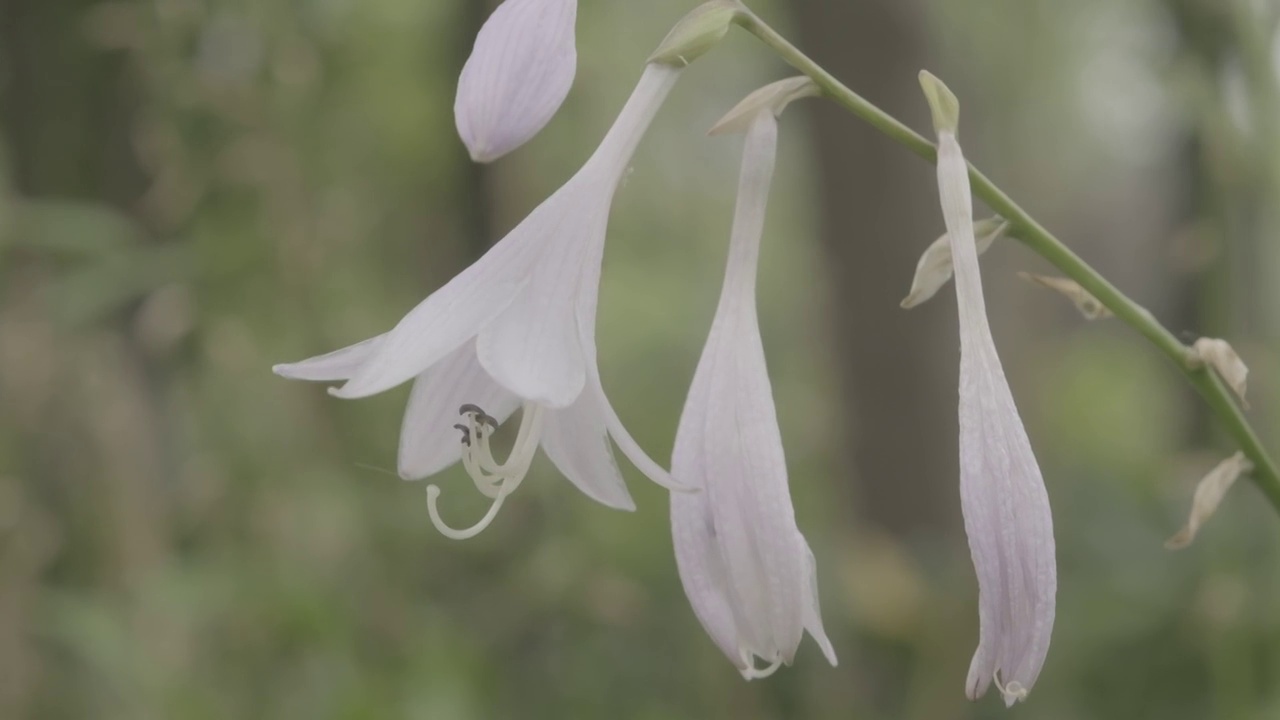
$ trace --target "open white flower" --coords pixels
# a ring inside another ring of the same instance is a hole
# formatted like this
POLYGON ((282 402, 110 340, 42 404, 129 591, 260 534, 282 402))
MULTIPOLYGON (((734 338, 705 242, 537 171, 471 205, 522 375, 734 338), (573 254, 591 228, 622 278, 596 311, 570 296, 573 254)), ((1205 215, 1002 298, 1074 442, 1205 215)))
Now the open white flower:
POLYGON ((576 73, 575 25, 578 0, 506 0, 493 13, 479 32, 473 50, 461 73, 455 103, 455 118, 458 131, 474 160, 484 162, 495 160, 528 141, 548 123, 568 95, 576 73))
POLYGON ((703 492, 671 494, 672 533, 680 577, 697 617, 720 649, 747 679, 765 677, 792 660, 805 630, 813 636, 832 665, 837 661, 820 619, 814 558, 797 526, 789 492, 786 465, 757 319, 755 289, 759 247, 776 153, 777 127, 774 108, 757 112, 747 129, 739 192, 725 279, 716 314, 681 417, 673 454, 672 474, 703 492))
POLYGON ((440 521, 436 507, 437 486, 427 488, 431 518, 440 531, 453 538, 469 538, 488 526, 506 497, 520 485, 539 446, 565 475, 588 496, 613 508, 635 508, 613 459, 609 437, 638 468, 657 483, 679 489, 664 470, 651 460, 628 434, 604 395, 596 363, 595 327, 598 288, 609 212, 613 196, 638 144, 681 72, 676 67, 651 63, 608 135, 582 169, 484 256, 422 302, 387 333, 326 355, 274 368, 287 378, 320 381, 346 380, 332 395, 354 399, 379 393, 416 377, 403 424, 398 470, 405 479, 425 478, 461 460, 479 490, 494 501, 490 512, 473 527, 457 532, 440 521), (516 445, 503 463, 490 452, 490 436, 518 408, 523 410, 516 445))
POLYGON ((931 94, 938 134, 938 180, 942 208, 954 263, 954 281, 958 300, 961 349, 959 404, 961 495, 965 526, 979 585, 980 639, 967 677, 967 695, 973 700, 983 695, 994 679, 1008 706, 1025 698, 1038 678, 1048 650, 1055 614, 1056 577, 1055 548, 1049 503, 1042 476, 1004 374, 987 319, 974 232, 968 167, 954 132, 959 107, 953 96, 932 75, 921 73, 926 93, 942 93, 941 99, 931 94))

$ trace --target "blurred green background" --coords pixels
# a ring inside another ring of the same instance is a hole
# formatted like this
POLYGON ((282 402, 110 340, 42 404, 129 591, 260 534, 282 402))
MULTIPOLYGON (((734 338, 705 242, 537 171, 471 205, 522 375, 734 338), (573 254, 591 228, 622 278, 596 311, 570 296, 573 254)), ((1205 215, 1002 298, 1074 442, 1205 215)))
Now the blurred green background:
MULTIPOLYGON (((676 579, 663 492, 626 467, 640 511, 620 514, 591 503, 543 462, 489 530, 470 542, 447 541, 429 525, 423 485, 398 481, 393 468, 405 390, 351 403, 270 375, 271 364, 310 356, 380 332, 496 240, 578 168, 621 106, 648 53, 692 0, 582 0, 579 23, 580 74, 565 109, 532 144, 489 168, 470 166, 452 127, 455 77, 491 4, 469 0, 0 0, 0 718, 152 719, 899 718, 1280 718, 1280 524, 1255 490, 1242 482, 1191 549, 1171 554, 1161 543, 1183 523, 1196 479, 1232 449, 1174 368, 1114 321, 1085 324, 1067 302, 1017 278, 1015 270, 1052 271, 1027 250, 1004 240, 983 260, 995 334, 1054 502, 1060 576, 1058 619, 1048 663, 1028 702, 1007 712, 995 696, 967 703, 963 681, 977 637, 976 588, 959 517, 955 421, 957 342, 951 290, 911 313, 898 309, 920 251, 942 231, 931 167, 836 109, 811 100, 786 115, 763 261, 761 316, 800 523, 817 554, 825 620, 842 663, 831 669, 807 640, 790 670, 746 684, 702 632, 676 579)), ((1036 216, 1184 338, 1226 336, 1251 366, 1252 417, 1274 453, 1280 450, 1280 2, 1266 0, 775 0, 752 6, 865 96, 924 131, 929 123, 914 75, 928 66, 962 95, 967 153, 1036 216)), ((602 289, 600 364, 617 410, 654 457, 668 459, 679 411, 715 305, 727 242, 740 140, 703 135, 744 93, 787 72, 755 39, 737 33, 688 71, 642 147, 615 206, 602 289)), ((459 467, 444 475, 446 515, 461 522, 482 508, 459 467)))

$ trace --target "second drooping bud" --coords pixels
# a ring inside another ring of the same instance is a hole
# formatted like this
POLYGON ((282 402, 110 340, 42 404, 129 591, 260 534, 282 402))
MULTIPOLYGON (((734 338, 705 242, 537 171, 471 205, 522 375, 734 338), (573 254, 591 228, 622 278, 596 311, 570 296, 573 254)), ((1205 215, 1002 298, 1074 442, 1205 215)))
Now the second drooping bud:
POLYGON ((817 591, 815 559, 796 523, 784 455, 756 311, 756 275, 766 207, 776 158, 777 114, 793 97, 807 93, 803 82, 783 81, 752 95, 716 127, 740 129, 746 134, 737 202, 723 287, 714 319, 679 424, 672 463, 672 475, 702 492, 671 494, 672 532, 680 578, 697 618, 719 648, 747 679, 765 677, 792 660, 805 633, 810 633, 833 666, 837 658, 822 626, 817 591))
POLYGON ((993 682, 1008 706, 1025 698, 1037 680, 1047 655, 1055 617, 1057 580, 1052 516, 1042 475, 1004 373, 987 318, 972 212, 972 198, 968 166, 956 136, 959 117, 959 102, 938 78, 921 72, 921 83, 930 104, 938 137, 937 176, 942 213, 951 249, 958 309, 961 352, 959 376, 959 424, 960 492, 964 523, 979 587, 980 638, 966 680, 966 693, 972 700, 982 696, 993 682))

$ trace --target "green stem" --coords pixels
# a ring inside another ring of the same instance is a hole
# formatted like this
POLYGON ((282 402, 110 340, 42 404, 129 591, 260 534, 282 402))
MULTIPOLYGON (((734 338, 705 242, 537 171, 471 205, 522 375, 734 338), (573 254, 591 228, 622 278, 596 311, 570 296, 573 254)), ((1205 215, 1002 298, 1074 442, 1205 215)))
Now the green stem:
MULTIPOLYGON (((1228 433, 1254 465, 1251 477, 1280 514, 1280 471, 1270 457, 1232 394, 1219 377, 1198 360, 1192 349, 1181 342, 1148 311, 1125 295, 1033 218, 971 163, 969 169, 974 194, 1010 223, 1012 235, 1043 257, 1095 297, 1119 319, 1134 329, 1171 359, 1205 399, 1228 433)), ((741 8, 734 21, 761 40, 785 61, 813 80, 825 94, 890 138, 931 163, 936 163, 936 149, 934 144, 847 87, 746 8, 741 8)))

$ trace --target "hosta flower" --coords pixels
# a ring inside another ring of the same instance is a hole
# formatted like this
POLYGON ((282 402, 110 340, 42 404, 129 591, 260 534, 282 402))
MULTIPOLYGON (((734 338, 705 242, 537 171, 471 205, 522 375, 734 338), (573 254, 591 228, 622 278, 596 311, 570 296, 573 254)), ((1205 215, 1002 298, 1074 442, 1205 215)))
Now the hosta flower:
POLYGON ((440 520, 436 506, 437 486, 427 488, 431 517, 442 533, 457 538, 471 537, 489 524, 506 497, 521 484, 538 446, 585 495, 614 508, 631 509, 635 507, 613 460, 609 437, 650 478, 671 488, 675 483, 635 444, 605 397, 596 364, 595 326, 598 287, 609 211, 613 195, 642 136, 680 74, 672 65, 650 64, 610 132, 581 170, 484 256, 422 302, 387 333, 330 354, 274 368, 279 375, 294 379, 347 382, 330 392, 346 399, 377 394, 416 377, 403 424, 398 470, 407 480, 427 477, 461 460, 478 490, 494 500, 490 512, 472 528, 456 532, 440 520), (502 463, 494 456, 490 442, 494 430, 520 409, 522 414, 514 448, 502 463))
POLYGON ((455 118, 458 131, 474 160, 486 163, 504 155, 532 138, 551 120, 571 89, 576 71, 575 27, 577 0, 505 0, 484 24, 477 37, 474 48, 461 73, 455 104, 455 118))
POLYGON ((755 286, 758 254, 776 152, 778 106, 755 112, 748 125, 736 213, 724 283, 715 317, 681 417, 673 455, 672 474, 703 492, 671 494, 671 521, 679 574, 697 617, 720 649, 747 679, 769 676, 783 663, 790 663, 806 630, 813 636, 832 665, 837 661, 820 618, 814 557, 797 527, 789 491, 786 466, 756 314, 755 286))
POLYGON ((938 139, 938 181, 944 220, 951 244, 958 306, 961 347, 959 402, 961 497, 966 531, 979 585, 980 639, 967 676, 967 695, 973 700, 983 695, 994 680, 1008 705, 1025 698, 1039 675, 1047 653, 1055 614, 1056 577, 1055 548, 1049 502, 1040 471, 997 354, 987 318, 974 233, 968 168, 955 134, 958 104, 941 83, 926 73, 921 78, 934 107, 938 139))

